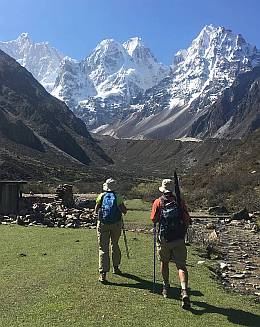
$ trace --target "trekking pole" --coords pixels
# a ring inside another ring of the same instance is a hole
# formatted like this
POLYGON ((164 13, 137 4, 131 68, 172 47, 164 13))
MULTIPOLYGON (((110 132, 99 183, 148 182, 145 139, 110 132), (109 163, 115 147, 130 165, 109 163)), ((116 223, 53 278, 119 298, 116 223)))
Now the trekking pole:
POLYGON ((127 257, 129 260, 130 258, 129 251, 127 242, 126 233, 124 226, 124 222, 122 218, 122 227, 124 240, 125 246, 127 257))
POLYGON ((154 240, 153 245, 153 293, 155 293, 156 274, 156 223, 154 223, 153 232, 153 242, 154 240))
POLYGON ((177 204, 178 204, 181 209, 181 198, 180 191, 179 182, 176 170, 174 171, 174 175, 175 191, 177 204))

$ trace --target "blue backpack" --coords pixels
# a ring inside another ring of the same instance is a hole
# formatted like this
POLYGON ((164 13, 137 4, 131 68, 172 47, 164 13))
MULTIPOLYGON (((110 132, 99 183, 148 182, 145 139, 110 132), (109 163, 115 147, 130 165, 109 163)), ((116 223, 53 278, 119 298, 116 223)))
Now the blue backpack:
POLYGON ((166 197, 162 196, 161 199, 160 197, 162 206, 159 227, 158 235, 159 241, 166 240, 164 241, 169 242, 180 239, 183 239, 185 235, 186 229, 184 222, 182 219, 182 211, 178 204, 174 201, 169 201, 166 197))
POLYGON ((101 207, 99 213, 99 219, 102 223, 107 224, 112 224, 117 222, 121 220, 122 216, 122 214, 117 205, 117 198, 115 193, 113 192, 107 192, 103 195, 102 200, 102 202, 101 207))

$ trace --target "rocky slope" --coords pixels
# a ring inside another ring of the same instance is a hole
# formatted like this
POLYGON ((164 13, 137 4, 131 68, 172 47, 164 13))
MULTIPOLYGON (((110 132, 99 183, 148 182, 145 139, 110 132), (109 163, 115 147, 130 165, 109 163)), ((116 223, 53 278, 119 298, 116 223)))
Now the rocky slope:
MULTIPOLYGON (((155 177, 160 178, 168 178, 173 175, 174 169, 177 169, 181 177, 181 186, 190 208, 197 209, 200 207, 205 209, 211 206, 220 205, 224 205, 231 209, 242 209, 246 207, 250 210, 259 210, 260 196, 260 128, 242 140, 232 139, 208 139, 202 142, 185 142, 169 140, 138 140, 116 139, 106 136, 99 136, 100 140, 100 144, 107 154, 113 159, 115 168, 119 171, 125 170, 133 175, 139 174, 146 176, 150 176, 150 180, 153 181, 155 177)), ((146 183, 134 196, 143 196, 145 191, 152 198, 157 195, 158 186, 153 184, 146 183)))
POLYGON ((252 71, 239 75, 233 85, 228 89, 226 89, 214 105, 191 126, 189 134, 194 136, 199 135, 221 137, 237 137, 241 138, 251 133, 260 127, 260 67, 256 67, 252 71))
POLYGON ((236 140, 221 140, 209 139, 203 142, 197 142, 191 141, 183 142, 179 140, 141 140, 117 139, 112 137, 92 134, 99 140, 100 144, 109 157, 113 159, 115 165, 120 169, 124 169, 133 173, 133 174, 138 171, 147 176, 151 175, 160 177, 165 176, 173 176, 173 171, 177 168, 179 172, 184 172, 188 171, 192 168, 201 165, 210 164, 221 157, 221 155, 234 147, 238 142, 240 145, 240 141, 236 140))
POLYGON ((62 157, 69 157, 84 164, 97 163, 103 164, 110 161, 103 151, 93 139, 88 132, 84 123, 77 118, 73 114, 64 103, 50 95, 33 77, 26 69, 19 65, 16 61, 0 50, 0 132, 2 140, 12 141, 17 144, 21 144, 35 150, 42 152, 51 147, 62 157))

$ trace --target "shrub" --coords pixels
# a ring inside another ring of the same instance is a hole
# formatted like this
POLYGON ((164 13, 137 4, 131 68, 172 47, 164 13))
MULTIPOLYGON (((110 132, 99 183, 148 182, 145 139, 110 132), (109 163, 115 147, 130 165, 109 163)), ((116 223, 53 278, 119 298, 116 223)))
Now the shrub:
POLYGON ((132 188, 128 193, 128 196, 131 198, 141 198, 142 200, 150 202, 151 201, 158 197, 160 194, 158 190, 159 185, 160 187, 160 182, 148 182, 146 183, 141 183, 133 187, 132 188))

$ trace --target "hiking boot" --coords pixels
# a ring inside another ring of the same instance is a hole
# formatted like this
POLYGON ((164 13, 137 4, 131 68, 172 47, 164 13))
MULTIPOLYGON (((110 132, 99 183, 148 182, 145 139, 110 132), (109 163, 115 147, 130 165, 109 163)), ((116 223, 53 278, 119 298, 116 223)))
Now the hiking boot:
POLYGON ((115 266, 113 269, 113 274, 120 275, 122 275, 122 271, 120 270, 118 266, 115 266))
POLYGON ((168 284, 163 284, 162 294, 164 298, 168 298, 170 285, 168 284))
POLYGON ((104 283, 106 282, 106 273, 100 273, 99 277, 98 281, 99 279, 99 282, 104 283))
POLYGON ((188 310, 190 309, 191 305, 190 306, 190 301, 188 293, 187 289, 186 291, 184 288, 181 292, 182 305, 181 305, 183 309, 188 310))

